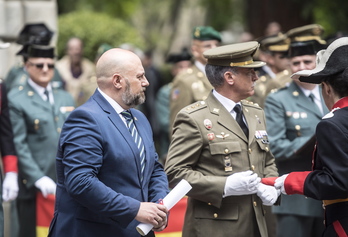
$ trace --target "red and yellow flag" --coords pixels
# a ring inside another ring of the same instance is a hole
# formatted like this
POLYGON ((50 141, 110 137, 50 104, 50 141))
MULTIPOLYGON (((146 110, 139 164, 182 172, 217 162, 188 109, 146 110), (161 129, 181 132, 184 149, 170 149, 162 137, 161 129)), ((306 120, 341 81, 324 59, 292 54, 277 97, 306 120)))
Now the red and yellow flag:
POLYGON ((184 222, 184 218, 186 210, 187 202, 187 197, 183 197, 170 211, 170 212, 168 224, 166 229, 160 232, 155 232, 156 237, 181 237, 182 235, 182 229, 184 222))
POLYGON ((39 237, 47 237, 51 220, 53 219, 55 200, 55 195, 48 195, 46 199, 41 192, 37 192, 36 205, 36 236, 39 237))

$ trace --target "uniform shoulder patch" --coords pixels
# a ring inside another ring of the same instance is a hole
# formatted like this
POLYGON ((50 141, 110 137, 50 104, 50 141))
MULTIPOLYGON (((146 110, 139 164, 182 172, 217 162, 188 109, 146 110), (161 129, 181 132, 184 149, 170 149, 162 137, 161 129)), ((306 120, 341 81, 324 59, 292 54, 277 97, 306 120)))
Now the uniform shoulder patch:
POLYGON ((196 102, 191 104, 183 108, 182 111, 184 111, 188 113, 192 113, 199 110, 204 108, 208 106, 206 105, 205 101, 198 101, 196 102))

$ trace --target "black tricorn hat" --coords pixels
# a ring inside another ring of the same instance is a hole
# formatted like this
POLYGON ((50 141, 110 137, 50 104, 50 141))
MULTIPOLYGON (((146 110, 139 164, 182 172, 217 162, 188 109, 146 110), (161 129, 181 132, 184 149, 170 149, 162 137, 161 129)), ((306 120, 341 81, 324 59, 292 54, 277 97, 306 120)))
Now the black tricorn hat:
POLYGON ((186 47, 185 47, 183 48, 182 48, 181 52, 176 54, 174 53, 169 55, 166 60, 166 63, 176 63, 182 61, 187 61, 191 60, 192 56, 191 55, 186 47))
POLYGON ((54 52, 54 48, 49 46, 35 45, 31 45, 28 47, 28 51, 27 56, 29 58, 53 58, 55 57, 54 52))
POLYGON ((305 70, 294 73, 291 77, 295 79, 299 79, 301 81, 315 84, 319 84, 327 77, 343 72, 348 66, 348 37, 343 37, 337 39, 330 44, 326 50, 322 50, 317 53, 316 63, 316 67, 311 70, 305 70))
POLYGON ((51 39, 53 35, 53 32, 43 23, 29 23, 31 24, 26 24, 20 32, 20 33, 17 39, 16 43, 23 45, 28 44, 45 45, 49 45, 51 39))

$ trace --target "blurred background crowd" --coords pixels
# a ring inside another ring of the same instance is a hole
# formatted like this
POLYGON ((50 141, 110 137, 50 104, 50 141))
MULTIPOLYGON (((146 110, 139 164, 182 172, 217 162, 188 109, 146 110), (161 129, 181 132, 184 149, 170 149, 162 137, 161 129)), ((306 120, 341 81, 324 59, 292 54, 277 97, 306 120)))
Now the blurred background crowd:
MULTIPOLYGON (((118 47, 134 51, 141 59, 150 85, 146 91, 146 102, 138 108, 147 116, 152 125, 157 151, 162 162, 164 163, 170 140, 171 117, 180 109, 189 104, 180 104, 175 113, 171 114, 173 103, 185 89, 177 84, 180 77, 188 81, 183 75, 192 74, 194 70, 205 64, 202 53, 196 46, 201 42, 213 41, 208 47, 255 40, 261 44, 255 57, 266 62, 268 66, 258 70, 259 80, 255 89, 255 95, 249 100, 257 103, 262 107, 269 105, 265 110, 271 128, 275 128, 280 124, 286 126, 288 121, 276 121, 279 100, 272 101, 272 97, 266 101, 267 96, 272 90, 290 86, 290 74, 300 70, 290 63, 293 58, 309 55, 315 58, 315 54, 335 39, 347 35, 348 5, 347 0, 313 0, 309 1, 255 0, 193 0, 147 1, 135 0, 119 1, 97 0, 56 0, 34 1, 0 0, 0 44, 10 43, 0 51, 0 76, 8 94, 26 84, 26 73, 22 66, 28 61, 28 49, 33 45, 51 46, 55 48, 54 74, 51 81, 52 89, 58 88, 67 91, 72 97, 76 106, 83 104, 96 90, 95 64, 102 53, 111 48, 118 47), (293 42, 310 42, 311 51, 294 51, 300 47, 293 42), (289 54, 289 49, 293 46, 293 54, 289 54), (321 47, 313 49, 313 45, 321 47), (173 86, 173 78, 177 78, 173 86)), ((12 218, 12 222, 5 218, 6 227, 5 236, 17 237, 16 214, 14 207, 5 202, 5 217, 12 218)), ((297 146, 302 147, 314 133, 315 124, 325 112, 325 106, 322 106, 309 133, 304 135, 298 120, 292 124, 295 128, 289 130, 295 134, 291 141, 297 137, 306 136, 297 146)), ((287 117, 307 119, 308 112, 293 108, 285 109, 284 113, 293 112, 287 117)), ((276 236, 275 217, 269 216, 270 236, 276 236)), ((275 143, 272 151, 277 158, 277 149, 282 150, 284 146, 275 143)), ((284 215, 288 211, 273 209, 276 214, 284 215)), ((298 97, 294 91, 302 87, 298 85, 288 93, 298 97)), ((318 211, 308 216, 320 217, 322 212, 318 211)), ((193 84, 191 89, 200 89, 200 84, 193 84)), ((275 138, 280 130, 273 130, 275 138)), ((304 89, 312 92, 313 87, 304 89)), ((321 99, 318 91, 317 102, 321 99)), ((204 99, 204 95, 194 99, 204 99)))

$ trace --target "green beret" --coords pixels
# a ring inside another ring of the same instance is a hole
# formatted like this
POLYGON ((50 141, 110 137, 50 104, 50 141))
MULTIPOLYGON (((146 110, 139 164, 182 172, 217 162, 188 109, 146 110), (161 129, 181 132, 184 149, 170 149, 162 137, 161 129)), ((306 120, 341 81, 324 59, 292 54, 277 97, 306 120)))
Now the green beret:
POLYGON ((198 26, 193 29, 193 39, 202 41, 211 40, 216 40, 220 42, 221 42, 221 38, 220 33, 211 27, 209 26, 198 26))
POLYGON ((219 66, 229 66, 234 67, 232 66, 247 68, 256 68, 264 66, 267 63, 260 61, 253 61, 253 56, 259 47, 259 43, 255 41, 247 42, 227 45, 214 48, 208 50, 203 53, 204 57, 208 59, 207 64, 219 66))

